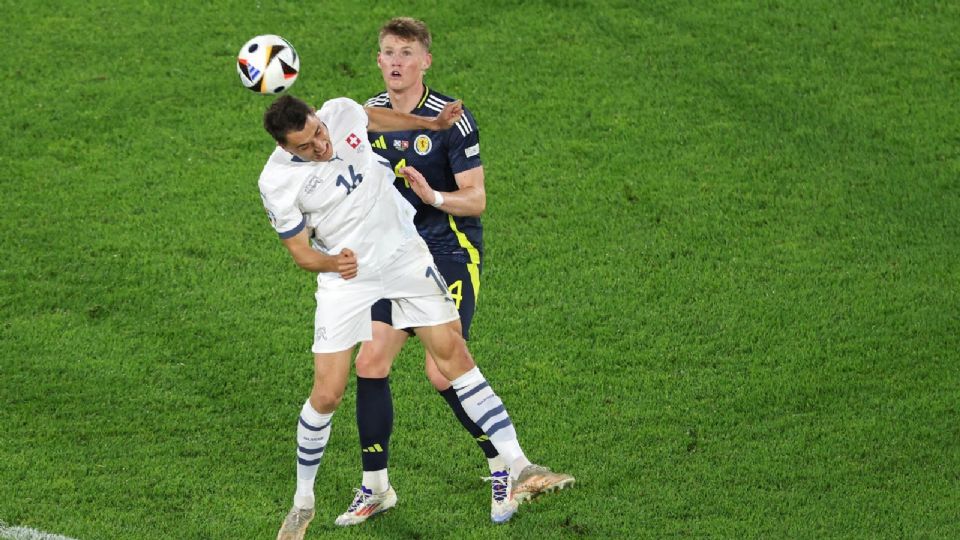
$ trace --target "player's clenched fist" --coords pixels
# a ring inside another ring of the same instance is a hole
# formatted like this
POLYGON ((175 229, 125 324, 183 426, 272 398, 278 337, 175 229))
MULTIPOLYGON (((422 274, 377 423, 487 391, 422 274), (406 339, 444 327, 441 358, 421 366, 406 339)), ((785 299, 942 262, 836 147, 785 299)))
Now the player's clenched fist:
POLYGON ((358 270, 358 266, 356 256, 353 251, 345 247, 336 257, 337 272, 344 279, 351 279, 357 276, 358 270))
POLYGON ((449 128, 460 120, 463 114, 463 107, 461 99, 446 104, 435 120, 438 125, 437 130, 444 130, 449 128))

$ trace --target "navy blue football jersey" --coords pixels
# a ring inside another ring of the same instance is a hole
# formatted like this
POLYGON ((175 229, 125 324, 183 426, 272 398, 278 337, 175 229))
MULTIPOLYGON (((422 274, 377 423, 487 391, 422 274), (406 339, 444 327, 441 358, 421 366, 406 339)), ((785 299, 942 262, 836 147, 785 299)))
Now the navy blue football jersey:
MULTIPOLYGON (((422 173, 431 187, 437 191, 450 192, 459 190, 454 175, 481 166, 478 129, 470 111, 464 106, 462 119, 447 131, 418 130, 368 134, 373 151, 387 159, 395 171, 404 166, 412 166, 422 173)), ((482 250, 482 225, 479 217, 460 217, 450 215, 421 201, 403 177, 398 175, 394 185, 416 209, 415 225, 434 256, 454 259, 466 263, 478 263, 482 250)), ((424 95, 411 114, 436 118, 445 104, 455 100, 425 87, 424 95)), ((392 108, 388 93, 384 92, 367 100, 365 106, 392 108)))

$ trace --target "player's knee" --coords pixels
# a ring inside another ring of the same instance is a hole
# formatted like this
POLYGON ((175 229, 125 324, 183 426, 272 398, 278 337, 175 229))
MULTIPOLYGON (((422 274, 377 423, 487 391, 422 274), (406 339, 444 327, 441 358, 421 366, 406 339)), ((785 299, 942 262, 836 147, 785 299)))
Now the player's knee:
MULTIPOLYGON (((456 374, 460 374, 474 367, 475 365, 473 359, 468 350, 464 341, 461 336, 457 335, 454 339, 449 340, 434 356, 439 373, 438 376, 452 381, 456 374)), ((431 377, 431 381, 436 388, 440 380, 431 377)))
POLYGON ((310 401, 315 410, 322 413, 328 413, 337 409, 343 398, 343 391, 335 391, 323 388, 319 388, 315 387, 311 394, 310 401))
POLYGON ((391 360, 382 348, 375 345, 375 342, 371 341, 364 344, 357 356, 355 360, 356 372, 358 376, 366 378, 383 378, 389 375, 391 364, 391 360))

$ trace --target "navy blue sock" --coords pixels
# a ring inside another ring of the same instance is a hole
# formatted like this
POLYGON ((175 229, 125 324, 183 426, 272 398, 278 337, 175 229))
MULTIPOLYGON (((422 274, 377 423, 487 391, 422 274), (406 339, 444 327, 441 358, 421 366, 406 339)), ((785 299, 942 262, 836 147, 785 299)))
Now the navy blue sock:
POLYGON ((364 471, 375 471, 387 468, 389 442, 393 426, 393 407, 389 384, 389 378, 365 378, 357 376, 356 414, 359 436, 362 452, 362 465, 364 471))
POLYGON ((438 393, 445 399, 457 418, 463 426, 471 435, 480 447, 488 459, 498 456, 498 452, 480 427, 468 416, 461 403, 454 388, 452 386, 438 393))

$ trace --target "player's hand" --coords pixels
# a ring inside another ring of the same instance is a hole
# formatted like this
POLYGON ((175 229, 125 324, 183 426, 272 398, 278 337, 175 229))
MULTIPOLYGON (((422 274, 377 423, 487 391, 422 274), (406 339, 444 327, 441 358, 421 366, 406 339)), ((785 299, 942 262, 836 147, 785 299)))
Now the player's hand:
POLYGON ((336 257, 336 261, 337 271, 342 278, 347 280, 356 277, 358 272, 358 266, 356 257, 353 251, 345 247, 336 257))
POLYGON ((436 125, 435 130, 440 131, 447 129, 454 125, 456 122, 460 120, 463 114, 463 108, 461 99, 445 104, 443 109, 434 121, 436 125))
POLYGON ((407 166, 399 169, 399 173, 405 177, 411 188, 423 202, 429 205, 434 202, 435 197, 433 188, 428 184, 424 176, 418 170, 411 166, 407 166))

